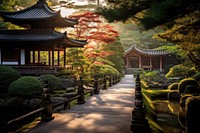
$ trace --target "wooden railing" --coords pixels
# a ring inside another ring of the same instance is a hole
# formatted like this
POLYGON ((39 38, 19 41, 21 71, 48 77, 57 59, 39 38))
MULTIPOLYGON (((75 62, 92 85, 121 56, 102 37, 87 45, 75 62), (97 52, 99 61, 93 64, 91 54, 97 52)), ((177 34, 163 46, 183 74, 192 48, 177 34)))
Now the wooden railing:
POLYGON ((151 133, 149 124, 148 123, 148 122, 145 117, 146 117, 146 111, 143 105, 143 98, 141 90, 140 81, 140 77, 139 72, 136 77, 136 79, 135 84, 136 82, 135 90, 135 94, 134 107, 132 113, 131 127, 131 131, 134 133, 140 133, 138 132, 145 133, 151 133))
POLYGON ((59 106, 63 106, 64 111, 67 107, 70 108, 70 102, 74 100, 77 100, 77 104, 84 104, 85 102, 85 95, 89 94, 89 92, 91 97, 94 94, 99 94, 101 89, 107 89, 107 83, 109 87, 110 86, 116 84, 120 81, 121 77, 121 76, 117 75, 119 76, 114 75, 116 76, 103 76, 103 78, 98 78, 96 75, 94 79, 93 85, 86 88, 84 87, 88 85, 84 85, 84 81, 81 76, 80 79, 76 81, 76 86, 77 84, 78 88, 77 94, 70 98, 67 98, 61 102, 52 105, 52 101, 51 100, 49 91, 48 86, 48 85, 46 82, 44 85, 41 102, 41 105, 42 107, 33 111, 23 115, 17 118, 11 120, 6 123, 3 130, 5 133, 9 131, 9 127, 12 127, 12 125, 16 124, 22 120, 28 117, 30 117, 37 114, 40 114, 41 120, 42 121, 49 121, 53 119, 54 117, 52 116, 53 112, 54 109, 59 106))
POLYGON ((40 75, 41 74, 48 74, 46 73, 51 74, 55 74, 57 73, 61 70, 65 68, 64 66, 53 66, 39 65, 23 66, 24 65, 18 66, 11 65, 13 66, 10 66, 17 70, 23 75, 24 74, 36 74, 40 75))

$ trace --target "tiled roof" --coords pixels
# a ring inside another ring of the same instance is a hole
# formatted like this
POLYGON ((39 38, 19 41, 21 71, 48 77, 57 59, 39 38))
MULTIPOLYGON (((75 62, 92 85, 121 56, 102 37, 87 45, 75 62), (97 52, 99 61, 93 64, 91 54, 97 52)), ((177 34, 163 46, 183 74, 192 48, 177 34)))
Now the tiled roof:
MULTIPOLYGON (((67 37, 63 40, 64 45, 67 47, 85 47, 83 46, 87 44, 87 40, 79 40, 71 39, 67 37)), ((65 35, 66 36, 67 36, 66 32, 65 35)))
MULTIPOLYGON (((79 23, 77 22, 79 21, 66 18, 62 18, 60 14, 60 11, 55 12, 49 7, 45 1, 38 1, 36 4, 30 7, 20 11, 12 12, 6 12, 0 11, 0 16, 4 18, 7 21, 11 22, 15 24, 28 24, 32 25, 32 22, 35 28, 36 26, 34 25, 35 21, 37 24, 49 22, 50 23, 54 23, 53 25, 56 27, 72 27, 76 24, 79 23)), ((45 29, 45 24, 44 27, 45 29)))
POLYGON ((42 42, 49 41, 62 40, 66 37, 61 33, 55 32, 54 30, 36 29, 38 30, 34 29, 36 30, 0 30, 0 43, 3 42, 14 42, 12 43, 21 42, 42 42))
POLYGON ((7 45, 7 46, 11 44, 11 45, 18 44, 26 44, 24 45, 28 46, 33 43, 36 44, 44 43, 48 45, 48 44, 52 44, 59 45, 65 47, 85 47, 83 46, 87 44, 87 41, 85 40, 77 40, 68 38, 66 33, 60 33, 53 30, 47 29, 34 29, 30 30, 0 30, 0 45, 1 47, 7 45))
POLYGON ((142 54, 149 55, 163 55, 170 54, 168 52, 159 50, 146 49, 144 50, 145 49, 140 49, 138 48, 134 45, 132 45, 132 46, 124 52, 128 53, 134 50, 135 50, 142 54))

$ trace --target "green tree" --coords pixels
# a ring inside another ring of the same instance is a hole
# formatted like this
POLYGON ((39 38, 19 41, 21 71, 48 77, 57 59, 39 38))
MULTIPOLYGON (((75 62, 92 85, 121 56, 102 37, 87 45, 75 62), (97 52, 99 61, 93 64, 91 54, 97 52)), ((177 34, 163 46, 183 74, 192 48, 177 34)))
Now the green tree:
POLYGON ((116 70, 117 68, 118 72, 122 74, 123 73, 124 65, 124 49, 121 43, 120 42, 119 38, 118 40, 117 40, 111 44, 109 45, 105 45, 103 49, 103 50, 108 51, 112 51, 115 53, 112 55, 108 55, 110 56, 105 57, 105 59, 113 63, 109 65, 113 66, 116 70))
POLYGON ((110 22, 112 22, 116 20, 120 20, 125 21, 130 18, 139 20, 144 26, 146 28, 150 28, 170 22, 184 16, 189 13, 196 11, 199 11, 200 7, 200 1, 196 0, 192 0, 188 1, 184 0, 108 0, 108 6, 106 7, 101 7, 97 9, 97 13, 101 14, 102 15, 110 22))
MULTIPOLYGON (((79 19, 79 23, 76 27, 74 33, 69 34, 75 37, 73 38, 80 39, 87 39, 88 43, 82 50, 83 51, 75 50, 74 50, 69 53, 72 53, 71 57, 72 57, 71 60, 77 60, 76 66, 78 66, 79 71, 83 72, 87 72, 86 73, 90 71, 90 67, 94 64, 102 64, 102 65, 106 62, 110 62, 105 60, 105 57, 114 54, 114 51, 103 49, 106 45, 109 45, 113 43, 118 35, 118 32, 113 29, 113 26, 103 22, 100 17, 100 16, 94 13, 90 12, 85 12, 85 13, 69 16, 73 18, 79 19)), ((74 62, 73 65, 75 65, 74 62)))
POLYGON ((154 28, 158 26, 166 30, 164 33, 160 33, 155 36, 160 38, 166 42, 171 42, 177 45, 186 53, 187 57, 192 64, 198 69, 200 69, 200 55, 199 51, 200 47, 199 42, 200 42, 199 37, 200 33, 199 29, 200 21, 200 1, 196 0, 187 1, 185 0, 130 0, 132 1, 124 0, 114 0, 116 1, 108 0, 109 6, 100 8, 96 11, 102 15, 110 22, 122 20, 122 21, 133 20, 137 23, 142 25, 146 29, 154 28))

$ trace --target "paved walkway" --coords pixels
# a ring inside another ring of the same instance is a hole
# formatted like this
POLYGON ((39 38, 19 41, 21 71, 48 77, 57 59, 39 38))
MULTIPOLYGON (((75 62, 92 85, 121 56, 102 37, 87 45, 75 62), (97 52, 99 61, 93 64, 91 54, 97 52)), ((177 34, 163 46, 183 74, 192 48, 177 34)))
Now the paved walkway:
POLYGON ((133 105, 134 95, 134 89, 135 85, 132 75, 125 75, 125 77, 117 84, 111 87, 106 90, 101 90, 100 95, 95 95, 87 99, 85 104, 81 105, 77 105, 68 110, 64 110, 58 113, 54 113, 55 118, 51 121, 42 123, 31 129, 28 133, 130 133, 130 128, 133 105))

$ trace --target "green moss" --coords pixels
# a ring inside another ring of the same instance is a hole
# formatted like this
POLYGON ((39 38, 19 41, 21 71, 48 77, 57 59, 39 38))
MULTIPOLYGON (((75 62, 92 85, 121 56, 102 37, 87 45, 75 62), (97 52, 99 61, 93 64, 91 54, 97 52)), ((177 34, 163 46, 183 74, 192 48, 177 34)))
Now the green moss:
POLYGON ((142 92, 146 94, 149 98, 154 99, 167 99, 168 93, 171 91, 169 90, 148 90, 142 89, 142 92))
POLYGON ((11 83, 11 84, 8 89, 8 92, 13 94, 20 95, 28 95, 41 94, 42 92, 43 86, 39 80, 37 78, 29 76, 25 76, 23 77, 22 77, 11 83))
POLYGON ((157 118, 156 111, 155 113, 155 108, 153 104, 151 99, 144 93, 142 93, 143 97, 143 99, 144 107, 147 112, 146 116, 151 119, 155 121, 157 118))

